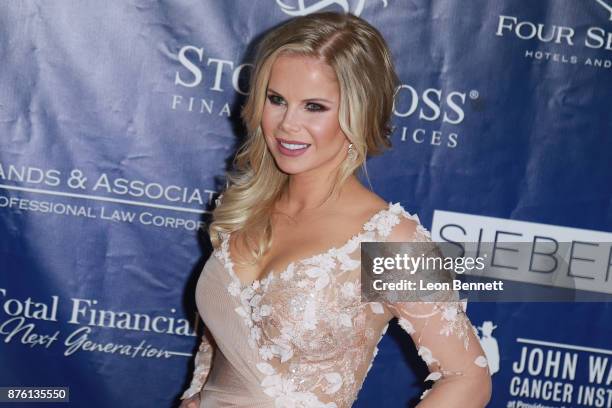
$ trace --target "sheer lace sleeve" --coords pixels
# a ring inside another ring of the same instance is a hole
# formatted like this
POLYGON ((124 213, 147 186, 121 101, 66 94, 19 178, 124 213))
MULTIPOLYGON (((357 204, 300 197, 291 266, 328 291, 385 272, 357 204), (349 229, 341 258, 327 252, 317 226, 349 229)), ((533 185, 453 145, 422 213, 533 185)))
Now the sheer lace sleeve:
POLYGON ((201 390, 207 378, 211 368, 214 345, 212 339, 209 339, 209 334, 206 328, 203 335, 201 338, 201 342, 195 357, 195 367, 190 385, 188 389, 184 391, 184 392, 180 398, 181 400, 189 398, 199 393, 201 390))
MULTIPOLYGON (((487 360, 475 331, 466 314, 467 301, 460 300, 457 292, 451 291, 445 293, 444 301, 427 302, 421 301, 386 303, 385 305, 393 315, 398 318, 398 323, 412 338, 419 356, 427 365, 430 372, 424 382, 434 381, 433 386, 422 394, 418 407, 441 407, 450 408, 485 407, 490 398, 491 383, 487 360)), ((429 232, 419 224, 418 217, 403 212, 399 222, 389 234, 387 241, 394 242, 432 242, 429 232)))

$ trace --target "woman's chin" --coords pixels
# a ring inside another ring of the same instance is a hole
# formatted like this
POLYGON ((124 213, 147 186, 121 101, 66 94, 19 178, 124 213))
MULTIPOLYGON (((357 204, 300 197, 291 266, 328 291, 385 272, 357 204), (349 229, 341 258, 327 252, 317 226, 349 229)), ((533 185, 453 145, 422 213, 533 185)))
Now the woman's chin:
POLYGON ((282 172, 288 175, 296 175, 307 171, 311 168, 302 164, 294 163, 287 163, 281 160, 276 160, 276 164, 278 169, 282 172))
POLYGON ((305 170, 306 169, 298 168, 295 166, 278 166, 279 170, 284 173, 288 175, 297 175, 304 172, 305 170))

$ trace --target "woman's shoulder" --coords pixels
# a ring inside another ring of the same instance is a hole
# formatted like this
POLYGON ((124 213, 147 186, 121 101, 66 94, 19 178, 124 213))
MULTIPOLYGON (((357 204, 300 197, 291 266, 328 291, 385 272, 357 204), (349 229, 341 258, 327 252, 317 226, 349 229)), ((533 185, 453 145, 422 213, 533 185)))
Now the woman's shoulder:
POLYGON ((376 194, 368 191, 357 196, 353 199, 354 205, 355 203, 354 210, 355 212, 362 216, 361 219, 369 214, 370 215, 376 214, 382 211, 389 209, 389 203, 382 198, 376 194))
POLYGON ((375 229, 389 241, 401 242, 412 241, 418 232, 427 232, 421 224, 417 215, 411 214, 403 208, 400 202, 388 202, 373 192, 368 191, 359 195, 354 198, 352 208, 350 212, 360 219, 368 219, 366 227, 370 229, 375 229))

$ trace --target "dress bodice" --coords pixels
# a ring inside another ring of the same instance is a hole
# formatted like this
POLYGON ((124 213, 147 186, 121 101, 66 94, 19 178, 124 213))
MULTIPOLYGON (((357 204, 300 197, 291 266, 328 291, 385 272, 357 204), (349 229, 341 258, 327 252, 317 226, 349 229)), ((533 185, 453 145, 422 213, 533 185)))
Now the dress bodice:
POLYGON ((431 372, 426 381, 464 374, 465 360, 453 362, 450 368, 434 355, 438 347, 447 347, 454 340, 474 366, 480 370, 488 366, 485 357, 468 352, 472 328, 465 314, 466 302, 391 303, 361 302, 360 259, 360 243, 386 241, 396 225, 404 222, 414 224, 410 241, 431 241, 430 235, 421 225, 416 215, 409 214, 398 204, 390 204, 363 224, 362 230, 341 246, 291 263, 282 271, 270 271, 265 278, 242 285, 235 273, 229 247, 229 234, 222 234, 221 243, 204 267, 196 287, 196 304, 209 333, 204 336, 196 358, 196 371, 190 388, 184 392, 182 398, 190 397, 203 388, 202 406, 297 407, 350 407, 355 399, 376 355, 378 343, 385 332, 391 318, 398 317, 400 325, 415 341, 419 354, 430 367, 431 372), (214 348, 218 351, 213 360, 214 348))

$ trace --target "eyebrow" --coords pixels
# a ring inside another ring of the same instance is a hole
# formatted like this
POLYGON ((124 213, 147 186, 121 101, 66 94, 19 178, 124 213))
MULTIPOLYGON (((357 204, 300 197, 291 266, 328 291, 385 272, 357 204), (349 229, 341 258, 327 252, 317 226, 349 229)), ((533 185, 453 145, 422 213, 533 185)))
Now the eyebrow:
MULTIPOLYGON (((326 102, 332 104, 333 102, 327 99, 323 98, 311 98, 301 101, 304 102, 313 102, 317 101, 322 102, 326 102)), ((283 97, 280 93, 276 91, 271 88, 267 88, 268 92, 271 92, 279 96, 283 97)))

